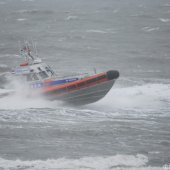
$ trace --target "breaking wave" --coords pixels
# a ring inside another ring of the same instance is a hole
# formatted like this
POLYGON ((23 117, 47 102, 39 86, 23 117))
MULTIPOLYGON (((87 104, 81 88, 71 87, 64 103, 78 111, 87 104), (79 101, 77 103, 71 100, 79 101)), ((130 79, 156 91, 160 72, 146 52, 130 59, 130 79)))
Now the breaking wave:
POLYGON ((120 155, 101 157, 85 157, 77 159, 71 159, 63 158, 55 159, 41 160, 23 161, 18 159, 16 160, 9 160, 1 158, 0 159, 0 168, 2 168, 5 170, 16 170, 20 169, 25 170, 23 169, 32 170, 39 170, 60 169, 65 170, 63 169, 74 170, 139 170, 163 170, 163 168, 159 167, 147 167, 148 157, 144 155, 139 154, 137 155, 120 155))
POLYGON ((21 22, 22 21, 26 21, 28 19, 24 18, 19 18, 16 20, 21 22))
POLYGON ((18 81, 12 79, 12 77, 8 77, 6 76, 2 77, 1 75, 0 80, 1 84, 4 83, 4 87, 3 90, 1 86, 0 91, 0 109, 3 110, 16 110, 32 108, 44 108, 53 107, 52 104, 53 102, 48 101, 43 98, 43 96, 40 96, 38 92, 33 98, 31 95, 32 92, 27 85, 24 84, 18 80, 18 81))
POLYGON ((110 34, 114 34, 118 32, 117 31, 113 29, 107 29, 101 30, 93 29, 89 29, 85 31, 87 32, 85 33, 90 33, 103 34, 108 34, 106 33, 110 34))
POLYGON ((166 18, 161 18, 159 20, 162 22, 166 22, 164 23, 170 22, 170 19, 166 18))
POLYGON ((104 34, 108 32, 101 30, 100 30, 86 30, 87 33, 99 33, 104 34))
MULTIPOLYGON (((4 72, 9 71, 9 67, 8 66, 4 64, 0 64, 0 73, 4 72)), ((1 73, 0 75, 1 77, 1 73)))
POLYGON ((52 102, 48 101, 47 101, 44 99, 39 97, 34 98, 30 98, 21 94, 9 94, 15 92, 12 90, 1 90, 0 95, 0 97, 4 97, 0 99, 0 109, 5 110, 17 110, 33 108, 46 108, 53 107, 52 102))
MULTIPOLYGON (((128 87, 113 87, 111 91, 101 100, 96 103, 89 105, 85 106, 86 109, 92 108, 100 112, 101 110, 104 111, 112 111, 116 109, 127 110, 127 109, 136 110, 159 110, 163 108, 167 108, 167 110, 170 103, 170 85, 168 84, 153 84, 149 83, 149 84, 140 85, 136 85, 128 87)), ((25 93, 21 92, 21 88, 19 85, 17 88, 17 93, 4 97, 0 97, 0 109, 16 109, 37 108, 56 108, 60 106, 61 102, 55 101, 50 101, 46 100, 41 96, 37 96, 37 98, 32 98, 28 97, 25 93)), ((3 96, 3 94, 8 94, 12 93, 13 89, 0 89, 0 96, 3 96)))
POLYGON ((141 29, 145 32, 148 32, 157 31, 161 29, 158 27, 144 27, 141 29))
POLYGON ((78 16, 70 15, 68 16, 67 16, 66 20, 74 20, 78 19, 78 16))
POLYGON ((167 108, 169 107, 165 107, 170 105, 170 84, 153 84, 149 83, 149 84, 140 85, 136 85, 128 87, 123 87, 117 88, 113 87, 111 91, 100 101, 98 103, 94 104, 97 107, 104 108, 104 110, 122 109, 124 110, 128 109, 137 110, 135 109, 144 110, 159 110, 163 108, 167 108))

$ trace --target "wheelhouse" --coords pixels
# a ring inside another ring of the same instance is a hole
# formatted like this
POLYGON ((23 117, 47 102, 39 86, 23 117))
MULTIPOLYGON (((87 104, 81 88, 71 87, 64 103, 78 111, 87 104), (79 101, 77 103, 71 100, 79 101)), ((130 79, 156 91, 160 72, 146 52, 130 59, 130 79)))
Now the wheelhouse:
POLYGON ((40 81, 52 78, 55 74, 53 70, 49 66, 44 63, 38 63, 34 64, 25 66, 22 66, 15 68, 14 72, 13 70, 14 75, 19 76, 21 76, 28 82, 40 81))

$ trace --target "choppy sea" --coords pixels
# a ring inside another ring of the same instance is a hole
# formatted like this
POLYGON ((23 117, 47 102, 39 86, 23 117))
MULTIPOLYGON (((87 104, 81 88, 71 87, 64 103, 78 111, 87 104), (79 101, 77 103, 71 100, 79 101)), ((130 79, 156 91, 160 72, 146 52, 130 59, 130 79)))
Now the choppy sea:
MULTIPOLYGON (((63 103, 55 101, 48 101, 42 98, 30 99, 22 93, 0 98, 0 170, 123 170, 170 170, 170 164, 170 0, 164 0, 44 0, 0 0, 0 75, 4 74, 23 60, 18 54, 19 44, 27 40, 36 42, 39 56, 53 68, 58 75, 92 72, 95 67, 97 72, 106 71, 112 69, 119 70, 120 77, 109 93, 100 101, 89 105, 78 107, 70 107, 63 103)), ((2 77, 0 79, 0 96, 12 90, 2 77)))

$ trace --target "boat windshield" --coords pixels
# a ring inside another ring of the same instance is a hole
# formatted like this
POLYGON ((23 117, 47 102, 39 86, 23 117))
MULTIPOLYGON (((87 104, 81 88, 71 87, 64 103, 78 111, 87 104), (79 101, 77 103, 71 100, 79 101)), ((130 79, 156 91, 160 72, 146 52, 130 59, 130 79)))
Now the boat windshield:
POLYGON ((48 66, 49 67, 45 67, 45 68, 47 72, 47 73, 51 73, 49 74, 54 75, 54 71, 48 66))
POLYGON ((43 79, 48 78, 48 74, 44 71, 40 71, 42 72, 39 72, 40 77, 43 79))

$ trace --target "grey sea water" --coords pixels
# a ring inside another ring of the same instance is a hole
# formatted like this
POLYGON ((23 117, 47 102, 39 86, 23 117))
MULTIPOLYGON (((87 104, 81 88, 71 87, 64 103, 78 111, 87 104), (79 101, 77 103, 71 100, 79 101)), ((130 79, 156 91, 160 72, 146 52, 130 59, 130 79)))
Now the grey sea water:
MULTIPOLYGON (((165 170, 170 169, 170 50, 170 0, 164 0, 44 0, 0 0, 0 75, 24 60, 18 56, 18 43, 27 40, 33 40, 37 45, 39 56, 46 62, 60 75, 91 72, 96 68, 98 72, 113 69, 119 70, 121 75, 114 86, 105 98, 98 102, 90 105, 79 107, 70 107, 57 101, 51 102, 44 99, 28 99, 22 93, 0 99, 0 169, 5 170, 51 170, 55 169, 105 170, 165 170)), ((0 78, 0 94, 12 90, 3 86, 5 80, 0 78)))

